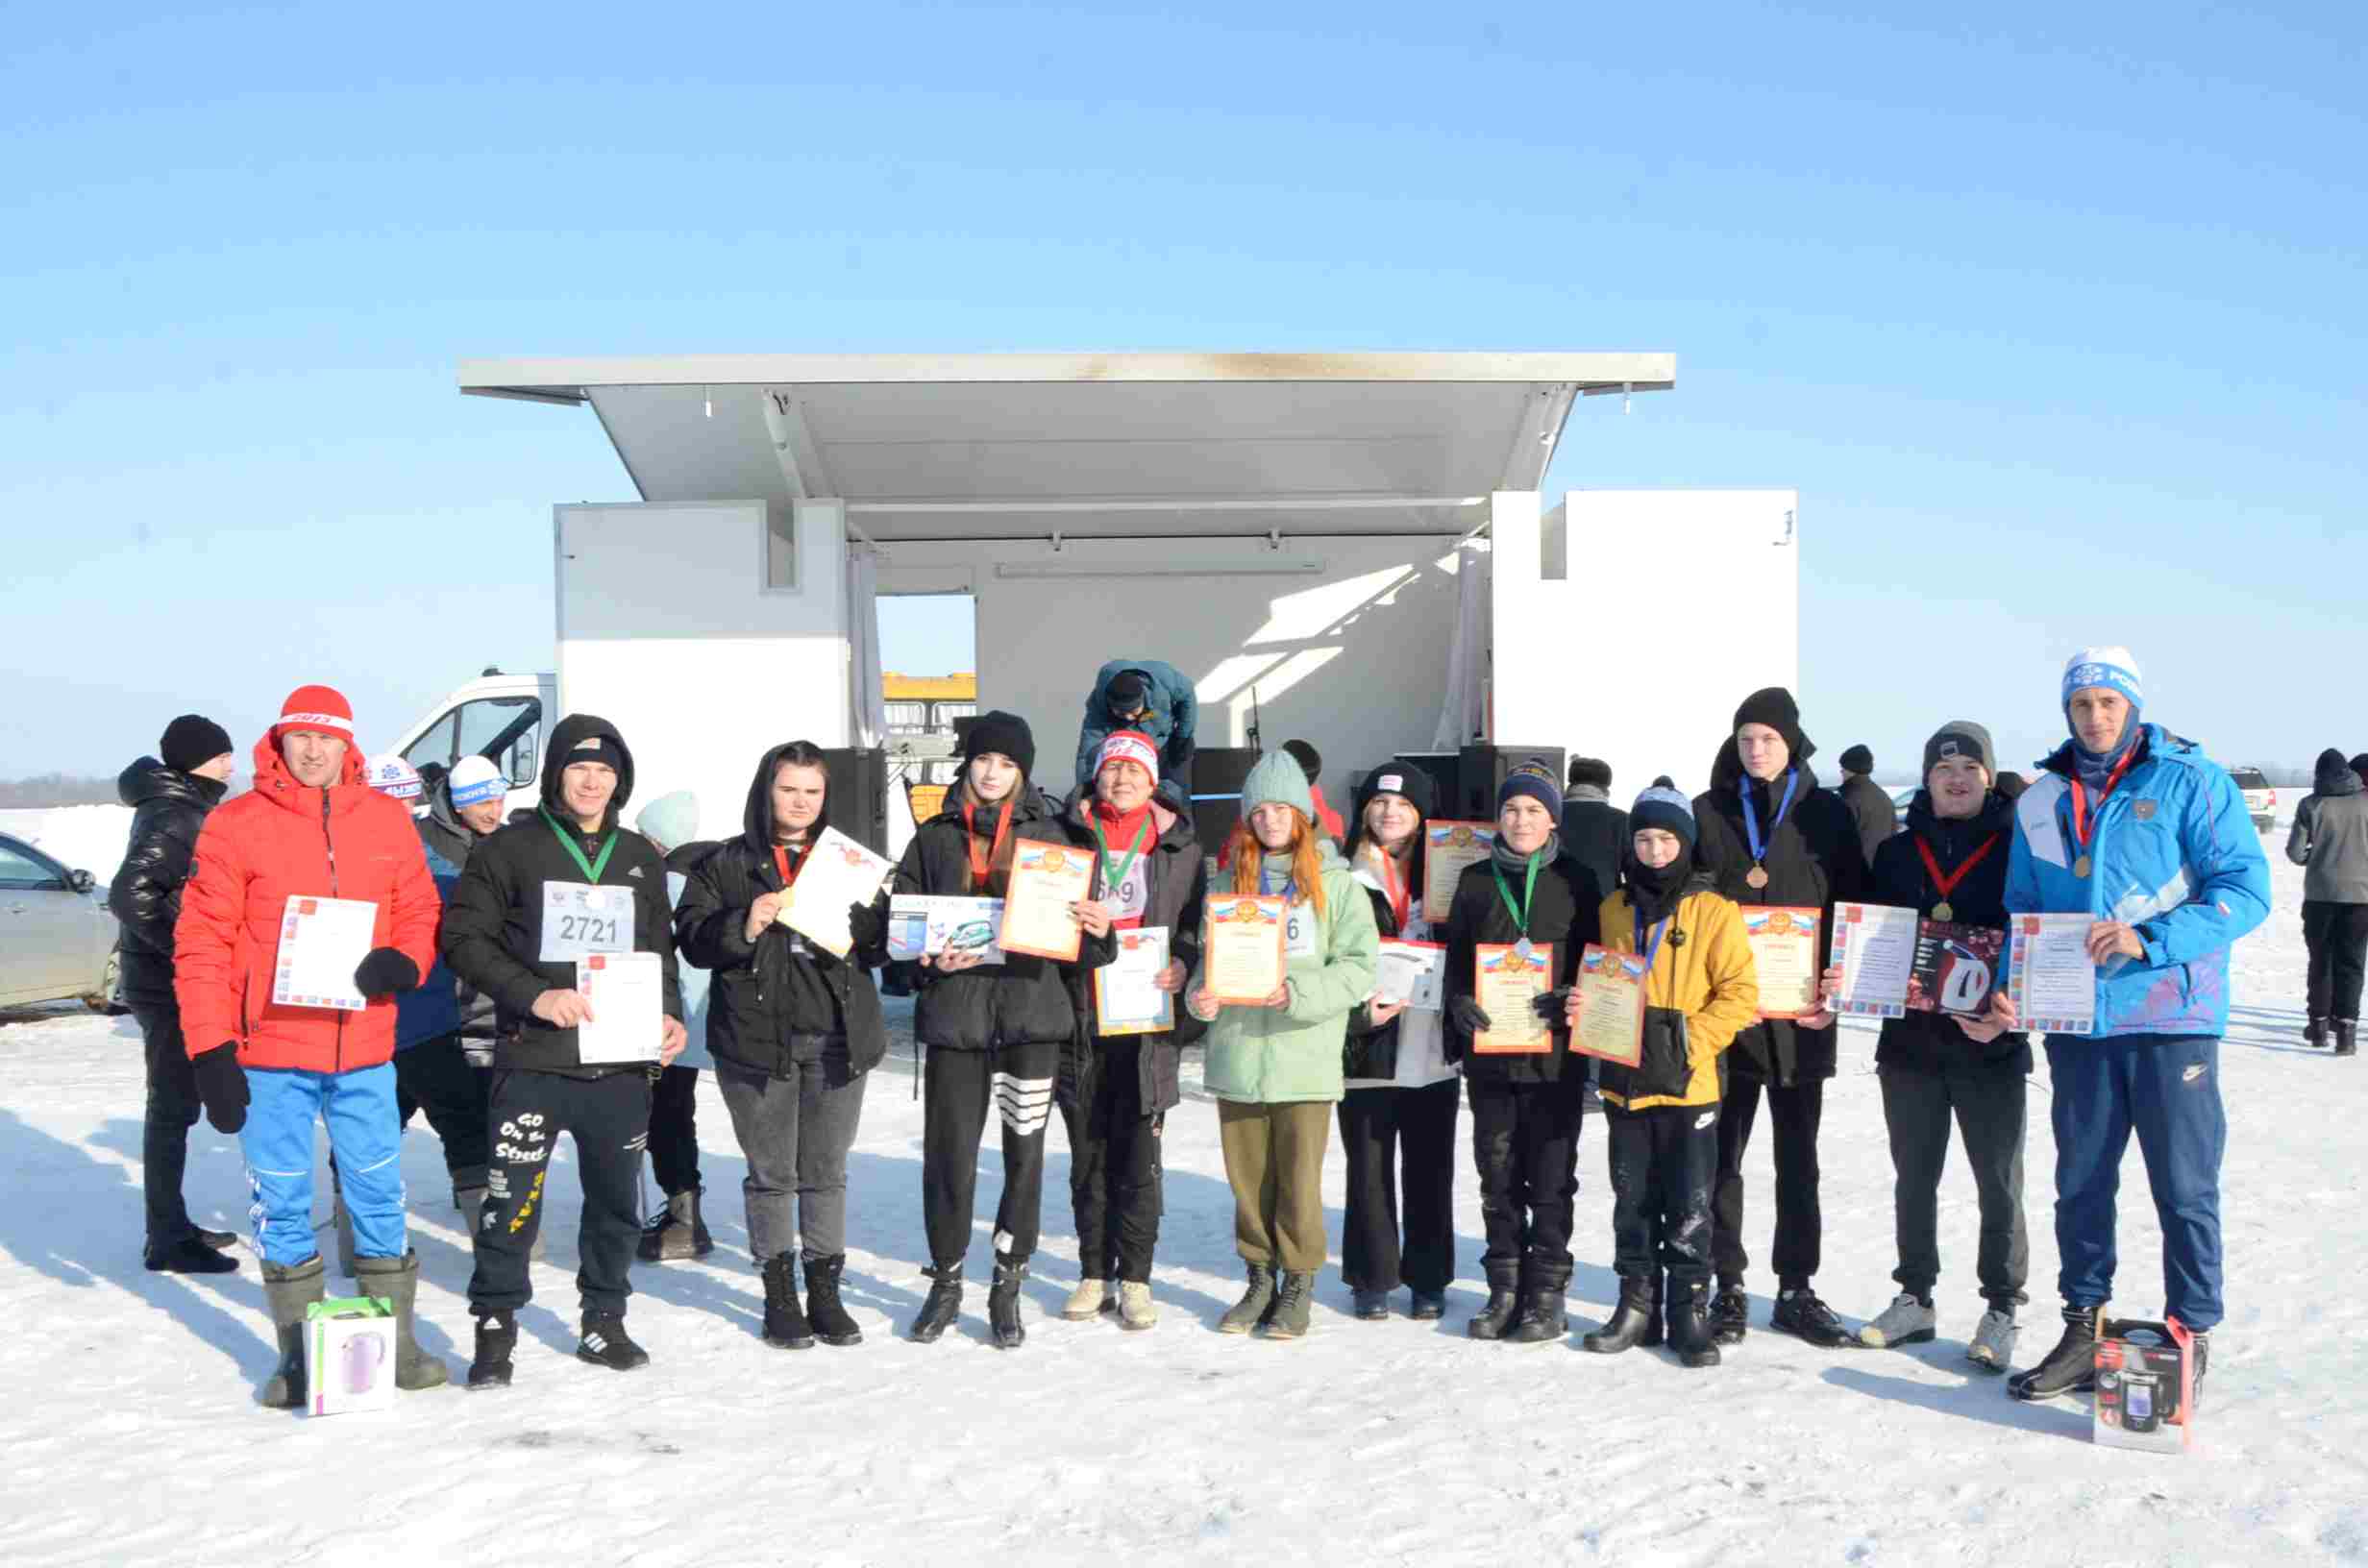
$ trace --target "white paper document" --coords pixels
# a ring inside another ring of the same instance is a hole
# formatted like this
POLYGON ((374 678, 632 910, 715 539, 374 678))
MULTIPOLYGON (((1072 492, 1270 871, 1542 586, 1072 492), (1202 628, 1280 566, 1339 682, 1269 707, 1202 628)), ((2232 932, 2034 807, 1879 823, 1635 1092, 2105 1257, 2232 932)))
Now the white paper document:
POLYGON ((1843 902, 1835 907, 1832 961, 1842 968, 1840 995, 1835 1000, 1834 1013, 1843 1016, 1903 1017, 1915 954, 1920 917, 1917 909, 1843 902))
POLYGON ((1103 1036, 1132 1035, 1172 1029, 1174 1025, 1174 993, 1158 990, 1155 982, 1170 965, 1170 930, 1165 927, 1141 927, 1116 933, 1116 957, 1112 963, 1094 971, 1098 1029, 1103 1036))
POLYGON ((577 988, 592 1011, 592 1017, 578 1027, 578 1059, 585 1065, 654 1062, 660 1057, 663 1030, 663 967, 658 953, 596 954, 579 963, 577 988))
POLYGON ((887 954, 892 960, 910 961, 950 951, 959 954, 978 953, 983 965, 1000 965, 1004 956, 995 941, 1003 918, 1003 899, 987 897, 898 894, 891 896, 887 931, 887 954))
POLYGON ((895 866, 832 827, 826 829, 800 868, 798 878, 777 918, 779 923, 802 934, 834 956, 845 958, 853 943, 848 921, 851 905, 872 903, 895 866))
POLYGON ((1403 1004, 1414 1010, 1434 1013, 1442 1011, 1445 956, 1444 944, 1397 939, 1383 939, 1379 944, 1373 1001, 1384 1004, 1403 1004))
POLYGON ((2096 969, 2087 945, 2094 919, 2086 914, 2023 914, 2010 917, 2010 993, 2022 1028, 2042 1033, 2086 1035, 2095 1025, 2096 969))
POLYGON ((275 1005, 358 1011, 366 1007, 367 999, 357 988, 354 974, 373 947, 377 905, 370 901, 290 895, 285 902, 274 968, 272 1000, 275 1005))

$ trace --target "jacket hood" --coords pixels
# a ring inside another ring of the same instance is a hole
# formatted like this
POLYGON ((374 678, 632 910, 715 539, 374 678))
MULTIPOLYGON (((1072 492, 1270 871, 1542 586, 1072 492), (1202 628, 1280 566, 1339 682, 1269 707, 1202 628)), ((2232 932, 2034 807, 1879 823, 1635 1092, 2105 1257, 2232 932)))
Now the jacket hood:
MULTIPOLYGON (((2014 806, 2011 798, 1993 788, 1986 795, 1970 824, 1974 831, 1985 834, 2005 831, 2012 827, 2014 806)), ((1945 832, 1956 823, 1937 818, 1928 789, 1918 789, 1906 810, 1906 823, 1910 831, 1931 836, 1945 832)))
POLYGON ((117 779, 120 802, 135 808, 154 798, 185 800, 205 808, 220 802, 227 791, 227 783, 171 769, 152 756, 142 756, 125 769, 117 779))
MULTIPOLYGON (((762 858, 771 856, 773 845, 771 791, 773 778, 781 759, 801 742, 785 742, 771 747, 760 760, 753 774, 744 807, 743 841, 762 858)), ((829 802, 827 795, 827 772, 826 769, 826 794, 823 810, 807 832, 809 845, 829 824, 829 802)))
MULTIPOLYGON (((1712 772, 1711 789, 1714 794, 1730 795, 1746 775, 1736 738, 1730 737, 1722 747, 1712 772)), ((1804 735, 1802 747, 1791 757, 1789 766, 1799 773, 1799 786, 1795 801, 1822 786, 1810 760, 1815 748, 1804 735)))
POLYGON ((2339 752, 2331 748, 2321 755, 2314 770, 2314 792, 2327 796, 2346 796, 2361 793, 2362 785, 2360 777, 2339 752))
POLYGON ((553 816, 567 820, 561 796, 561 777, 574 750, 586 740, 604 739, 616 747, 621 760, 616 790, 607 807, 602 831, 612 829, 632 794, 635 772, 632 755, 616 727, 605 720, 590 714, 570 714, 558 721, 542 762, 541 803, 553 816))
MULTIPOLYGON (((251 755, 253 767, 253 792, 287 809, 311 809, 306 798, 318 792, 300 785, 291 773, 270 731, 256 743, 251 755)), ((367 760, 359 747, 349 743, 340 775, 327 793, 345 787, 366 792, 367 760)))
MULTIPOLYGON (((1174 811, 1156 796, 1148 803, 1160 845, 1191 850, 1198 845, 1193 820, 1174 811)), ((1089 837, 1092 830, 1089 815, 1094 798, 1091 784, 1077 790, 1060 808, 1060 818, 1089 837)))

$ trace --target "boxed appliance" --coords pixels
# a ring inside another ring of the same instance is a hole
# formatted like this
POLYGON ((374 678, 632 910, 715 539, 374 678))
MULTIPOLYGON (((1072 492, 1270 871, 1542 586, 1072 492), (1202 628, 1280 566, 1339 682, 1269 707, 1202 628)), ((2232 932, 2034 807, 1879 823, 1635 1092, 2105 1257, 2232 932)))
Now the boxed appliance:
POLYGON ((2197 1424, 2193 1389, 2193 1337, 2175 1318, 2166 1323, 2107 1319, 2094 1353, 2095 1387, 2092 1427, 2094 1440, 2100 1444, 2162 1453, 2179 1453, 2190 1444, 2197 1424))
POLYGON ((391 1408, 395 1396, 396 1322, 391 1305, 384 1297, 325 1299, 308 1307, 305 1328, 308 1363, 308 1413, 315 1416, 391 1408))

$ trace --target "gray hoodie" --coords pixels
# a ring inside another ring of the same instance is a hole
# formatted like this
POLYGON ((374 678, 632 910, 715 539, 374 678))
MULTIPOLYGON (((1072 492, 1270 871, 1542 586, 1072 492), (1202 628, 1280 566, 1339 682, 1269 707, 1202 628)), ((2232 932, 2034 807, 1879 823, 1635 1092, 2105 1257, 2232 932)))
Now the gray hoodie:
POLYGON ((2299 804, 2286 846, 2287 858, 2293 863, 2306 868, 2305 897, 2310 901, 2368 904, 2368 793, 2357 774, 2335 753, 2335 767, 2325 767, 2325 757, 2315 772, 2313 793, 2299 804))

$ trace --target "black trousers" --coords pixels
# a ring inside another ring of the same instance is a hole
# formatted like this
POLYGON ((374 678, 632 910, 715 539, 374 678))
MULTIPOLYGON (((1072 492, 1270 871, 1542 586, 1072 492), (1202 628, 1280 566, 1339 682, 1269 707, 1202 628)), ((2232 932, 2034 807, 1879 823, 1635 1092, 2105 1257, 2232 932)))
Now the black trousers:
POLYGON ((1095 1041, 1088 1049, 1097 1053, 1091 1079, 1081 1085, 1065 1082, 1057 1098, 1071 1149, 1070 1185, 1083 1277, 1148 1284, 1164 1204, 1161 1154, 1164 1114, 1144 1115, 1140 1088, 1140 1040, 1122 1038, 1095 1041))
POLYGON ((1454 1275, 1453 1197, 1456 1128, 1462 1095, 1453 1078, 1420 1088, 1353 1088, 1346 1090, 1338 1114, 1346 1170, 1341 1274, 1353 1290, 1386 1291, 1403 1285, 1421 1292, 1443 1292, 1454 1275))
POLYGON ((1492 1284, 1525 1272, 1533 1285, 1567 1284, 1573 1262, 1569 1249, 1577 1188, 1576 1156, 1585 1106, 1585 1074, 1574 1070, 1556 1082, 1517 1083, 1488 1077, 1467 1078, 1473 1121, 1473 1149, 1480 1181, 1487 1245, 1482 1259, 1492 1284))
POLYGON ((1948 1154, 1952 1115, 1974 1173, 1979 1205, 1978 1277, 1984 1298, 2009 1311, 2028 1300, 2029 1239, 2022 1203, 2027 1084, 2022 1072, 1967 1063, 1933 1072, 1896 1066, 1883 1066, 1879 1074, 1895 1176, 1895 1212, 1899 1265, 1893 1277, 1903 1289, 1928 1300, 1938 1277, 1937 1190, 1948 1154))
POLYGON ((623 1315, 630 1290, 629 1272, 639 1235, 637 1188, 651 1105, 650 1077, 637 1067, 590 1078, 507 1067, 490 1073, 488 1204, 477 1238, 469 1294, 473 1313, 518 1309, 531 1299, 528 1253, 543 1220, 550 1156, 561 1131, 572 1135, 582 1195, 577 1284, 584 1311, 623 1315))
POLYGON ((1023 1260, 1031 1257, 1038 1239, 1044 1167, 1044 1145, 1060 1049, 1054 1041, 972 1050, 930 1047, 925 1056, 923 1179, 925 1222, 933 1265, 943 1270, 962 1263, 972 1239, 978 1148, 991 1104, 1002 1122, 1003 1187, 997 1213, 994 1251, 1023 1260))
POLYGON ((660 1189, 670 1197, 701 1188, 695 1117, 696 1096, 700 1068, 669 1066, 662 1069, 653 1099, 649 1132, 649 1153, 654 1176, 660 1189))
POLYGON ((1605 1103, 1609 1169, 1614 1194, 1615 1270, 1622 1279, 1657 1282, 1665 1269, 1673 1295, 1709 1279, 1712 1272, 1712 1196, 1718 1170, 1718 1106, 1663 1106, 1633 1112, 1605 1103))
POLYGON ((202 1107, 176 1004, 168 1001, 136 1000, 131 1005, 142 1033, 146 1066, 146 1090, 142 1133, 142 1159, 146 1245, 165 1250, 194 1235, 195 1228, 186 1211, 183 1190, 189 1131, 200 1117, 202 1107))
POLYGON ((1749 1075, 1731 1073, 1718 1122, 1718 1166, 1713 1205, 1713 1259, 1720 1286, 1741 1284, 1749 1262, 1741 1237, 1744 1211, 1742 1164, 1764 1091, 1773 1123, 1776 1217, 1771 1261, 1783 1286, 1805 1286, 1817 1270, 1822 1257, 1817 1144, 1825 1079, 1810 1079, 1788 1087, 1749 1075))
POLYGON ((487 1071, 471 1065, 464 1052, 457 1033, 424 1041, 395 1053, 398 1124, 407 1128, 415 1113, 422 1113, 443 1145, 445 1162, 456 1187, 481 1185, 489 1161, 487 1071))
POLYGON ((2368 974, 2368 905, 2306 899, 2302 908, 2307 957, 2307 1010, 2309 1017, 2358 1020, 2364 974, 2368 974))

